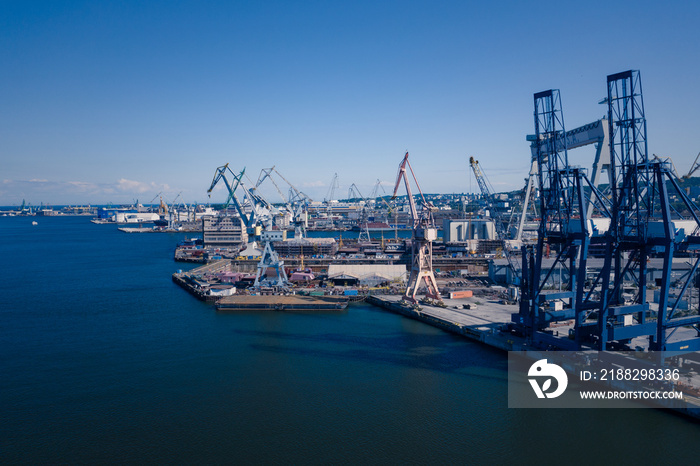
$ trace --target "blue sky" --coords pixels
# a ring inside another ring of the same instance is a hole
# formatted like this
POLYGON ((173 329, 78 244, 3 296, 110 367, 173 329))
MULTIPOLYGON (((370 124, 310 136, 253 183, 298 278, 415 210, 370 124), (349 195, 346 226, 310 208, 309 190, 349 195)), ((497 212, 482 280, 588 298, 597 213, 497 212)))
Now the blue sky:
MULTIPOLYGON (((86 204, 148 202, 161 191, 167 201, 181 192, 183 201, 205 203, 215 168, 228 162, 235 171, 245 167, 254 182, 260 170, 274 165, 287 179, 316 200, 324 200, 334 173, 338 173, 340 198, 354 182, 366 196, 379 178, 387 192, 393 188, 397 167, 407 149, 423 191, 434 193, 475 192, 478 188, 468 167, 468 156, 476 157, 497 191, 521 188, 529 168, 529 147, 524 137, 533 131, 533 93, 552 88, 560 88, 566 127, 571 128, 599 119, 607 109, 597 103, 606 95, 606 75, 630 69, 640 69, 648 127, 649 153, 672 157, 679 172, 687 172, 700 149, 700 41, 697 36, 698 2, 618 1, 556 2, 487 1, 62 1, 0 0, 0 205, 17 205, 24 199, 33 204, 86 204)), ((572 150, 574 163, 591 167, 593 148, 572 150)), ((210 201, 222 202, 226 195, 217 189, 210 201)))

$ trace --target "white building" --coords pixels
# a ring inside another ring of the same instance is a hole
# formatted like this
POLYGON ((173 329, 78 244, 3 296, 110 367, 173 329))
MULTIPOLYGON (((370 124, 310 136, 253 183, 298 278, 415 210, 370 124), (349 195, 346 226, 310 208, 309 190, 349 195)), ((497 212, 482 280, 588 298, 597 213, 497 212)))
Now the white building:
POLYGON ((445 219, 443 222, 443 239, 445 243, 454 243, 463 242, 480 239, 487 240, 496 240, 495 223, 490 219, 471 219, 463 220, 445 219))
POLYGON ((248 236, 245 225, 240 217, 226 216, 218 216, 216 217, 205 217, 202 219, 203 225, 203 241, 205 247, 240 247, 248 243, 248 236))

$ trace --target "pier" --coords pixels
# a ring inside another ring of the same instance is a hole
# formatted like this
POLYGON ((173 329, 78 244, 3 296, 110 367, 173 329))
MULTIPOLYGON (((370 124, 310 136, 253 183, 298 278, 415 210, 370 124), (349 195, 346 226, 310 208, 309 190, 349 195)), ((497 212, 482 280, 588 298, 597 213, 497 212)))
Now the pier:
MULTIPOLYGON (((571 346, 567 344, 569 329, 573 328, 573 323, 565 323, 551 333, 551 345, 543 349, 541 336, 537 346, 530 345, 526 339, 511 332, 509 324, 515 306, 477 300, 473 298, 446 299, 447 308, 428 304, 412 304, 402 300, 402 296, 392 295, 372 295, 367 298, 366 302, 392 312, 430 325, 504 351, 526 351, 536 359, 547 359, 549 350, 572 350, 571 346)), ((674 404, 673 400, 655 400, 655 407, 668 409, 696 420, 700 420, 700 398, 696 389, 700 382, 693 372, 693 381, 685 385, 677 384, 676 389, 684 392, 684 399, 687 405, 674 404)), ((624 381, 612 381, 600 386, 609 389, 624 390, 630 388, 624 381)), ((571 377, 578 369, 573 365, 565 368, 571 377)), ((621 353, 617 356, 612 357, 634 359, 621 353)), ((593 349, 582 350, 592 353, 593 349)))
POLYGON ((511 314, 516 310, 515 306, 486 302, 481 298, 470 298, 446 299, 447 308, 425 304, 411 305, 403 301, 399 295, 372 295, 365 299, 368 303, 402 315, 491 346, 506 351, 527 349, 525 339, 502 331, 511 318, 511 314))
POLYGON ((211 302, 217 301, 222 296, 213 295, 209 293, 209 287, 207 283, 201 280, 201 277, 207 274, 214 274, 220 272, 231 270, 231 260, 227 259, 222 259, 196 268, 187 272, 177 272, 172 275, 172 281, 202 301, 211 302))

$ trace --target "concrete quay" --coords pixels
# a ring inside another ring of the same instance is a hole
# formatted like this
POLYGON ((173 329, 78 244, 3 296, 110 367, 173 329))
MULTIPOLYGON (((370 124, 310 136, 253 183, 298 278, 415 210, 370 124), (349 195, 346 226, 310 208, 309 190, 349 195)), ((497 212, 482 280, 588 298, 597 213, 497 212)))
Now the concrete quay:
POLYGON ((187 272, 177 272, 172 275, 172 281, 194 296, 203 301, 210 302, 215 302, 221 297, 208 293, 208 283, 200 279, 206 274, 214 274, 220 272, 231 270, 231 260, 223 259, 196 268, 187 272))
POLYGON ((368 303, 445 330, 486 344, 505 351, 518 351, 528 349, 525 339, 509 333, 501 332, 502 327, 511 321, 511 314, 518 311, 516 306, 493 303, 478 297, 455 299, 445 299, 446 308, 424 304, 412 306, 402 300, 400 295, 372 295, 365 299, 368 303), (465 309, 464 305, 469 305, 469 309, 465 309))

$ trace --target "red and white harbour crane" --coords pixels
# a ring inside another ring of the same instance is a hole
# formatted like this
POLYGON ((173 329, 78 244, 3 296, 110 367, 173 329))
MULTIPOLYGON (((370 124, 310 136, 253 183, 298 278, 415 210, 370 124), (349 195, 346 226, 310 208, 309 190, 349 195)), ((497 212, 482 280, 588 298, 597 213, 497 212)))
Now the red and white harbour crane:
POLYGON ((429 202, 424 197, 408 159, 409 155, 407 151, 400 165, 392 198, 395 200, 402 178, 405 184, 412 222, 412 259, 410 275, 403 300, 416 304, 416 295, 419 287, 423 282, 426 288, 425 297, 434 300, 439 304, 443 304, 438 288, 432 265, 432 242, 437 239, 437 229, 434 224, 433 213, 436 208, 429 202), (406 171, 407 166, 410 171, 419 193, 421 203, 420 210, 417 208, 406 171))

